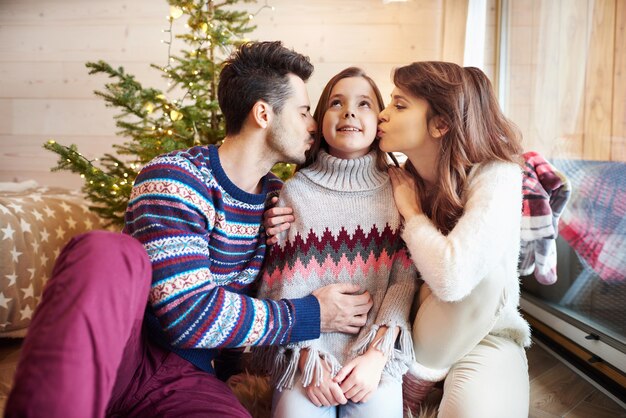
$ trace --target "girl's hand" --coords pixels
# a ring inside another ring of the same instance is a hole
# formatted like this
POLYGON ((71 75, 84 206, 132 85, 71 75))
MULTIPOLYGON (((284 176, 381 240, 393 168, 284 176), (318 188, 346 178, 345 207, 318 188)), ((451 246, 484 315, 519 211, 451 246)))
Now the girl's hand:
POLYGON ((272 206, 265 211, 264 216, 263 224, 265 228, 267 238, 266 242, 269 246, 275 244, 278 240, 277 236, 279 233, 289 229, 290 225, 295 219, 293 215, 293 209, 289 207, 275 207, 275 205, 278 201, 278 197, 273 197, 270 202, 272 206))
POLYGON ((398 210, 404 219, 406 220, 415 215, 423 213, 416 187, 415 181, 411 174, 404 169, 395 167, 390 167, 388 171, 392 183, 394 198, 398 210))
POLYGON ((334 381, 340 383, 340 387, 346 397, 353 402, 367 402, 377 389, 381 379, 382 372, 387 360, 386 356, 381 352, 375 348, 371 348, 362 355, 354 359, 344 366, 335 377, 334 381))
MULTIPOLYGON (((325 406, 336 406, 340 404, 346 404, 347 400, 338 383, 333 380, 331 376, 331 371, 324 361, 322 361, 322 377, 320 380, 320 385, 316 387, 315 382, 311 382, 305 389, 307 396, 312 403, 318 407, 325 406)), ((300 370, 301 372, 309 354, 309 350, 302 350, 299 362, 300 370)))

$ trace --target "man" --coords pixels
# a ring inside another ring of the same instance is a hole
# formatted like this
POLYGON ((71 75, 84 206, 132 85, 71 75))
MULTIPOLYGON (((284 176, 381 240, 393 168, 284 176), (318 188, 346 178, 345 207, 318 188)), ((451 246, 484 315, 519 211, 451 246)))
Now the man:
POLYGON ((280 41, 244 44, 227 62, 220 76, 219 101, 226 120, 226 137, 222 146, 197 147, 156 158, 142 170, 135 182, 126 216, 125 235, 95 232, 73 239, 61 254, 25 341, 13 389, 7 404, 6 416, 87 417, 117 416, 156 417, 250 417, 225 384, 214 376, 213 361, 219 348, 279 344, 317 338, 321 331, 357 332, 371 306, 369 294, 349 295, 360 290, 348 285, 329 285, 302 299, 273 301, 248 297, 265 256, 265 239, 261 223, 267 200, 281 188, 281 182, 267 171, 278 161, 302 163, 315 128, 304 83, 314 69, 306 58, 281 46, 280 41))

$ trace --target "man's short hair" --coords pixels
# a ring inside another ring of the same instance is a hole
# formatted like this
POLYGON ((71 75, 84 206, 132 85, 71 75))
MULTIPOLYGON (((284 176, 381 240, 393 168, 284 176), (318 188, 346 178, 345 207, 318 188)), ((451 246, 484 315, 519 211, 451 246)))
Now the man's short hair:
POLYGON ((234 135, 239 133, 247 116, 256 102, 262 100, 268 103, 277 114, 281 112, 285 102, 292 92, 289 83, 288 73, 294 74, 306 82, 311 75, 314 68, 308 58, 292 50, 285 48, 280 41, 266 41, 264 42, 249 42, 242 45, 226 62, 220 74, 218 90, 218 101, 226 122, 226 134, 234 135))

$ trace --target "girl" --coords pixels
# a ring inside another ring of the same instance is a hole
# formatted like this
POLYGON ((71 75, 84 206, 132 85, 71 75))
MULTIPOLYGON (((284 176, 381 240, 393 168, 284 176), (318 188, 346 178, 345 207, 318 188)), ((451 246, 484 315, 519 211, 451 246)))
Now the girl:
POLYGON ((408 158, 406 169, 390 168, 395 200, 405 224, 403 238, 426 285, 420 292, 421 305, 413 326, 416 362, 407 378, 406 388, 427 387, 432 378, 418 369, 449 369, 439 410, 439 417, 528 417, 529 381, 524 347, 530 344, 529 327, 519 313, 519 286, 517 270, 520 241, 521 204, 521 148, 518 130, 502 115, 487 77, 478 68, 463 68, 455 64, 439 62, 418 62, 396 69, 393 75, 394 85, 391 103, 380 114, 379 132, 381 150, 404 152, 408 158))
POLYGON ((399 237, 401 221, 394 204, 385 155, 379 148, 376 136, 379 110, 383 107, 381 95, 373 80, 360 69, 352 67, 344 70, 330 80, 322 93, 314 115, 318 125, 314 143, 305 162, 281 191, 279 205, 292 207, 298 218, 287 232, 279 234, 268 255, 260 289, 260 297, 276 299, 304 296, 325 284, 340 282, 356 283, 371 294, 373 304, 367 322, 358 335, 324 332, 319 339, 291 345, 270 352, 272 377, 277 390, 273 396, 273 417, 403 417, 401 379, 413 357, 409 323, 410 309, 418 283, 415 270, 399 237))

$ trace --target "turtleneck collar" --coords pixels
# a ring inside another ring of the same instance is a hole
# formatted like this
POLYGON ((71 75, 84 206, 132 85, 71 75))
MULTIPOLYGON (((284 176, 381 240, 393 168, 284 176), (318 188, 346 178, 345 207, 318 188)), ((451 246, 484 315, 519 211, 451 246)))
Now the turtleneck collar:
POLYGON ((376 152, 372 151, 364 156, 354 159, 343 159, 335 157, 329 154, 325 150, 320 150, 316 162, 310 166, 300 171, 300 173, 320 185, 331 190, 352 192, 372 190, 380 187, 388 181, 388 176, 386 172, 379 170, 376 166, 376 152))

